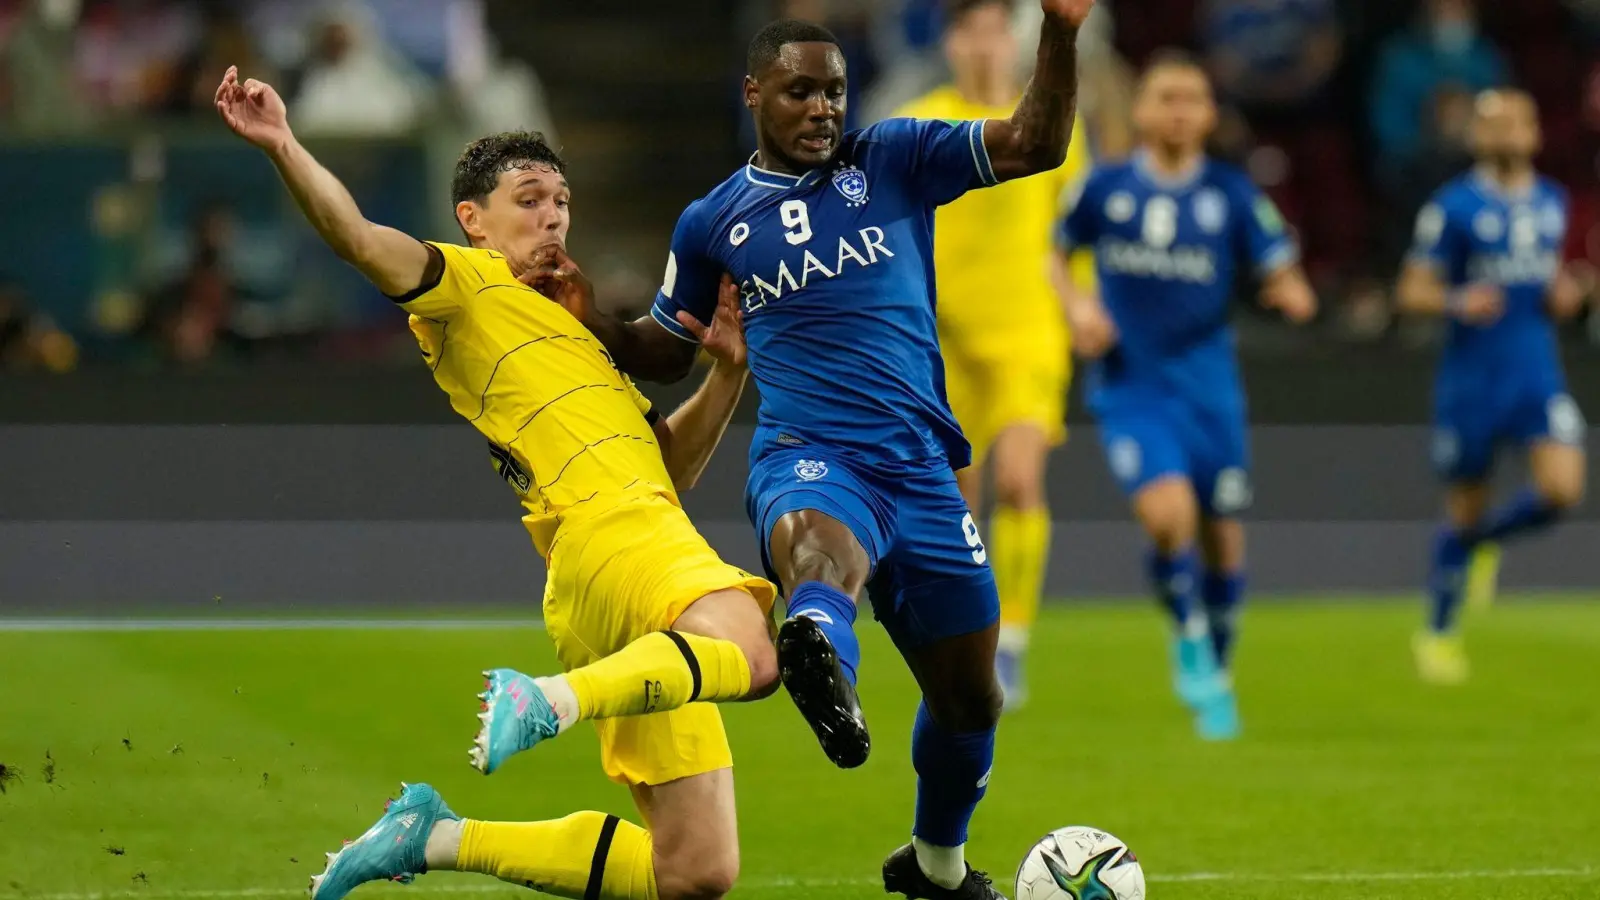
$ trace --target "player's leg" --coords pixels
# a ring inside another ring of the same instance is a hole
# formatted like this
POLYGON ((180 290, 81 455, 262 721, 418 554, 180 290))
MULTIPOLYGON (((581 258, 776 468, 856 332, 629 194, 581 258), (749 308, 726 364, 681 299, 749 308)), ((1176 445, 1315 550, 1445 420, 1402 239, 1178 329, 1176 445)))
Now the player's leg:
POLYGON ((1199 535, 1203 569, 1201 597, 1218 663, 1224 671, 1230 670, 1237 627, 1237 618, 1244 591, 1246 550, 1243 524, 1239 519, 1231 517, 1208 516, 1202 518, 1199 535))
POLYGON ((1427 628, 1414 639, 1413 648, 1419 673, 1424 680, 1442 684, 1455 684, 1467 679, 1468 666, 1463 646, 1456 628, 1456 621, 1463 594, 1465 575, 1475 544, 1473 536, 1489 508, 1490 490, 1486 480, 1487 464, 1469 480, 1464 468, 1459 480, 1446 486, 1444 502, 1444 521, 1434 539, 1428 580, 1429 610, 1427 628))
POLYGON ((722 563, 677 506, 663 500, 633 502, 602 514, 593 521, 570 525, 554 546, 547 585, 546 620, 567 673, 535 679, 509 668, 490 671, 480 726, 471 754, 474 766, 490 774, 512 756, 585 720, 606 720, 673 710, 693 702, 728 702, 766 697, 776 685, 776 657, 765 617, 776 592, 770 583, 722 563))
POLYGON ((761 543, 765 566, 787 594, 787 615, 777 634, 779 676, 832 762, 847 769, 864 763, 870 750, 870 741, 855 688, 861 646, 854 631, 858 599, 883 545, 879 510, 872 494, 842 460, 822 458, 818 450, 773 452, 755 463, 747 489, 747 507, 761 543))
POLYGON ((995 507, 991 519, 987 543, 999 597, 1001 617, 997 666, 1008 710, 1018 708, 1026 700, 1023 662, 1041 602, 1044 579, 1049 561, 1051 518, 1046 500, 1045 471, 1053 440, 1039 423, 1021 422, 1002 430, 992 450, 995 479, 995 507))

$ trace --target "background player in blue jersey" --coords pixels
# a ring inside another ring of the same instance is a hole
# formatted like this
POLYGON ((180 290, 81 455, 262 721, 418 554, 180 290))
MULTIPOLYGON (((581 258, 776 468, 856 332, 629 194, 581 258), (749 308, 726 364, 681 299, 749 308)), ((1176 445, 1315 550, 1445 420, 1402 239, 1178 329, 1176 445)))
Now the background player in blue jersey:
POLYGON ((1434 463, 1446 483, 1445 522, 1435 541, 1429 585, 1432 606, 1427 629, 1418 635, 1414 647, 1420 674, 1431 682, 1458 683, 1468 675, 1465 653, 1454 627, 1470 561, 1472 591, 1486 597, 1492 591, 1500 541, 1546 528, 1581 500, 1585 489, 1584 418, 1566 388, 1551 317, 1569 317, 1580 312, 1585 292, 1571 272, 1562 271, 1561 254, 1567 227, 1566 191, 1532 167, 1541 142, 1535 101, 1520 91, 1489 91, 1477 99, 1473 129, 1477 168, 1444 186, 1418 216, 1414 252, 1403 274, 1398 295, 1409 312, 1447 317, 1447 342, 1436 380, 1434 463), (1526 447, 1532 482, 1502 507, 1491 511, 1488 479, 1500 450, 1508 446, 1526 447))
POLYGON ((970 449, 949 410, 934 320, 933 211, 969 190, 1055 169, 1065 157, 1074 111, 1077 32, 1093 0, 1041 0, 1044 17, 1034 78, 1010 118, 959 122, 893 119, 861 131, 844 132, 846 67, 835 37, 818 26, 788 20, 769 25, 751 43, 744 97, 755 121, 759 148, 747 165, 684 211, 674 232, 666 274, 649 319, 620 324, 595 314, 570 262, 552 248, 544 267, 557 283, 545 286, 605 342, 621 369, 641 377, 674 378, 686 373, 697 347, 675 316, 711 317, 724 271, 741 286, 750 364, 762 396, 746 498, 768 569, 787 591, 789 617, 779 631, 780 675, 831 759, 847 768, 865 761, 870 743, 853 688, 860 649, 852 629, 863 590, 924 691, 911 748, 919 785, 912 840, 884 863, 885 889, 916 898, 992 898, 1000 895, 963 860, 968 823, 988 783, 1002 694, 993 674, 999 606, 984 547, 953 473, 969 464, 970 449))
POLYGON ((1197 712, 1197 727, 1205 738, 1228 739, 1239 730, 1228 669, 1243 582, 1244 534, 1237 516, 1251 503, 1245 403, 1228 310, 1244 268, 1260 276, 1262 300, 1299 322, 1315 315, 1315 299, 1297 263, 1297 251, 1273 205, 1240 171, 1205 157, 1204 145, 1217 117, 1207 76, 1195 63, 1181 56, 1162 56, 1146 71, 1136 99, 1135 119, 1143 144, 1130 162, 1094 171, 1058 229, 1058 268, 1077 247, 1095 250, 1100 294, 1071 289, 1071 279, 1059 278, 1079 355, 1094 361, 1087 380, 1090 407, 1097 417, 1112 472, 1132 500, 1133 513, 1152 541, 1147 570, 1158 597, 1174 619, 1177 691, 1197 712), (1203 559, 1203 574, 1196 569, 1196 539, 1203 559))

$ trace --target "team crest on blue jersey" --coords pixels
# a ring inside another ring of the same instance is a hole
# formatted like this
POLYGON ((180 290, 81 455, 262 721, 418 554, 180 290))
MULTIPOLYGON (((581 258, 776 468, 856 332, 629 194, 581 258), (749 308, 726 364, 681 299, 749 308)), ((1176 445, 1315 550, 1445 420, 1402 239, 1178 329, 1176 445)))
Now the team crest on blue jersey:
POLYGON ((829 469, 824 461, 802 459, 795 464, 794 471, 799 480, 806 482, 816 481, 826 476, 829 469))
POLYGON ((841 168, 832 176, 832 182, 835 187, 847 201, 851 207, 858 207, 864 205, 868 199, 868 184, 864 173, 853 165, 841 168))
POLYGON ((1210 234, 1220 234, 1226 224, 1227 214, 1227 201, 1223 194, 1216 189, 1208 188, 1197 193, 1194 199, 1194 213, 1196 221, 1200 228, 1210 234))

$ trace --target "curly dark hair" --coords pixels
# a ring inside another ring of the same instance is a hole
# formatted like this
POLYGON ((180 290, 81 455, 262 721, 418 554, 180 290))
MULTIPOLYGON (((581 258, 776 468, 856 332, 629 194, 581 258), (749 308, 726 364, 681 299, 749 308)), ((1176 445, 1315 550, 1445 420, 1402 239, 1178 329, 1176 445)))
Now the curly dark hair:
POLYGON ((466 147, 457 161, 452 182, 452 205, 468 200, 483 203, 496 187, 501 174, 510 170, 545 167, 565 175, 566 164, 557 151, 551 147, 542 133, 531 131, 499 132, 477 139, 466 147))

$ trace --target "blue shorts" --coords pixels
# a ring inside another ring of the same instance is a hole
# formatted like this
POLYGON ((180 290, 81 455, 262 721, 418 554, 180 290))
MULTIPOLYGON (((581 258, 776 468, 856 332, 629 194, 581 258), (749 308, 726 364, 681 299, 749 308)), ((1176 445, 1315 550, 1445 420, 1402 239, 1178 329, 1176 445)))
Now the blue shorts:
POLYGON ((1253 499, 1247 430, 1244 415, 1189 407, 1178 401, 1157 404, 1141 404, 1104 410, 1099 416, 1100 438, 1113 476, 1130 497, 1157 479, 1175 476, 1187 479, 1193 487, 1203 516, 1225 519, 1247 511, 1253 499))
POLYGON ((873 568, 867 587, 874 614, 902 650, 988 629, 998 621, 999 605, 993 575, 975 521, 957 487, 955 476, 947 462, 869 465, 819 446, 774 449, 754 461, 746 491, 747 511, 756 529, 769 578, 778 580, 768 555, 772 530, 781 517, 797 510, 816 510, 847 525, 866 552, 873 568))
POLYGON ((1521 447, 1544 441, 1583 446, 1587 428, 1581 411, 1574 399, 1559 385, 1528 385, 1506 385, 1485 395, 1462 390, 1441 392, 1436 408, 1432 452, 1434 468, 1443 480, 1453 483, 1477 483, 1489 479, 1499 451, 1507 445, 1521 447))

